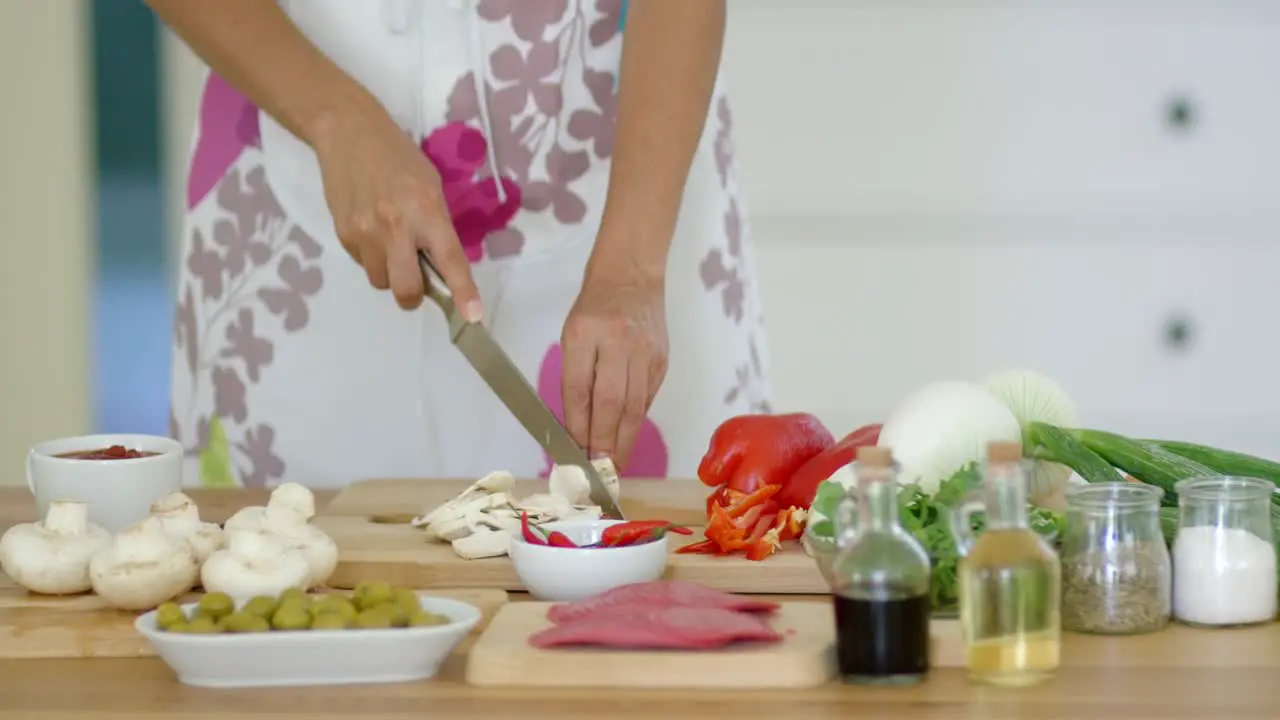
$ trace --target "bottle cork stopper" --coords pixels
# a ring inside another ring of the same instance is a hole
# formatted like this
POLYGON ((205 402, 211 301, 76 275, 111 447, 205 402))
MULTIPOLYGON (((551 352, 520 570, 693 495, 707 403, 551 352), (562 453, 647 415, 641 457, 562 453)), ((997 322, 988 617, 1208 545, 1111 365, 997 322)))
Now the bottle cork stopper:
POLYGON ((859 465, 870 468, 888 468, 893 466, 893 458, 891 450, 883 447, 869 446, 860 446, 856 452, 856 460, 859 465))
POLYGON ((990 463, 1003 463, 1016 462, 1022 460, 1022 450, 1021 443, 1014 441, 993 441, 988 444, 987 449, 987 461, 990 463))

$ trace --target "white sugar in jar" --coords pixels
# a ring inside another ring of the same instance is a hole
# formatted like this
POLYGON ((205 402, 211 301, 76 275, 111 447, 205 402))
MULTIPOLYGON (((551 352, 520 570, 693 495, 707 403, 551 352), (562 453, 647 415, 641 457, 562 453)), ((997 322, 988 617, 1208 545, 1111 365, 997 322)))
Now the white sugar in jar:
POLYGON ((1175 540, 1173 556, 1173 615, 1187 624, 1207 626, 1231 626, 1269 622, 1275 618, 1277 607, 1277 553, 1272 543, 1243 528, 1214 525, 1181 527, 1175 540))

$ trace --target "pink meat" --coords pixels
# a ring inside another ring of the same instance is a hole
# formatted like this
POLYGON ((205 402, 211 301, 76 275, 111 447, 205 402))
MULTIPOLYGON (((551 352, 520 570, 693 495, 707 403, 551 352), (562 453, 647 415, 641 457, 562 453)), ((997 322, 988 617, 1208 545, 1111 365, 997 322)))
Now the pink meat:
POLYGON ((778 609, 779 604, 724 592, 686 581, 655 581, 621 586, 583 600, 553 605, 548 611, 547 618, 557 624, 569 622, 589 616, 602 609, 618 606, 711 608, 745 612, 769 613, 778 609))
POLYGON ((554 625, 532 636, 529 641, 534 647, 547 648, 584 645, 634 649, 685 649, 696 650, 713 649, 741 641, 777 642, 783 637, 758 617, 728 609, 705 607, 646 607, 631 605, 598 612, 571 622, 554 625))

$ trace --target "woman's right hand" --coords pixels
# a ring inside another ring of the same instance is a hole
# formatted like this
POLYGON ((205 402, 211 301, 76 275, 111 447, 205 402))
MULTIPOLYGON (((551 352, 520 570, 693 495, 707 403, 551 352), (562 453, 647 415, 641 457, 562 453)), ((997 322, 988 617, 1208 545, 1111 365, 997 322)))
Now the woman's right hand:
POLYGON ((414 309, 422 303, 425 289, 416 252, 425 250, 438 269, 465 320, 478 323, 483 313, 481 300, 445 202, 437 169, 406 134, 379 108, 373 112, 356 113, 333 123, 314 145, 320 163, 325 194, 338 237, 346 250, 365 270, 371 285, 382 290, 390 289, 401 308, 414 309))

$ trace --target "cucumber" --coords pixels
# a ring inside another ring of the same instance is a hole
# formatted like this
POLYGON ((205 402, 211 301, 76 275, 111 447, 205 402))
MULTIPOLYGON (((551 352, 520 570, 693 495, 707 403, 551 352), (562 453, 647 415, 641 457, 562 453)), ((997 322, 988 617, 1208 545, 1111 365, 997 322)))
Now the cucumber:
POLYGON ((1080 442, 1110 463, 1142 482, 1162 488, 1166 492, 1161 502, 1166 505, 1176 505, 1176 482, 1187 478, 1219 474, 1212 468, 1176 454, 1159 446, 1127 438, 1111 433, 1094 430, 1076 430, 1070 431, 1080 442))
POLYGON ((1060 428, 1040 422, 1032 422, 1029 427, 1029 439, 1037 448, 1036 457, 1065 465, 1073 470, 1089 483, 1122 482, 1124 479, 1111 463, 1079 441, 1068 432, 1060 428))
POLYGON ((1218 474, 1262 479, 1280 485, 1280 463, 1244 454, 1191 443, 1156 440, 1145 440, 1141 442, 1153 445, 1213 469, 1218 474))

